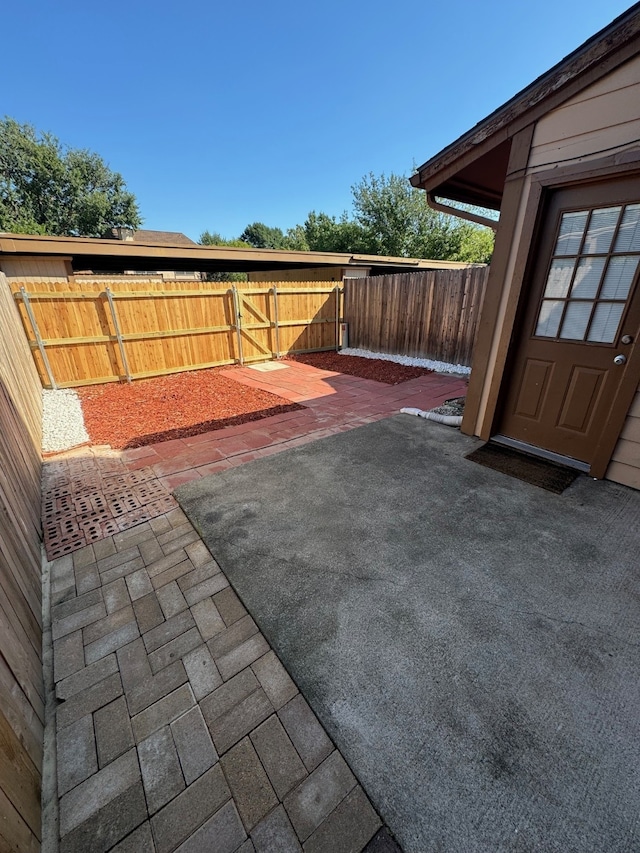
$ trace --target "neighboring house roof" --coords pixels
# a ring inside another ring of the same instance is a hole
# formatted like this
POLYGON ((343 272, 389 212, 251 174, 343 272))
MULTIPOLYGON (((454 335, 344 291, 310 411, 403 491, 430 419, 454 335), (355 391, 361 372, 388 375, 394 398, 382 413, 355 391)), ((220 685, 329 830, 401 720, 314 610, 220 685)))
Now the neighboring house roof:
POLYGON ((637 53, 640 30, 640 3, 637 3, 506 103, 421 166, 410 180, 413 186, 423 188, 434 195, 453 200, 499 209, 506 177, 512 138, 516 133, 637 53))
POLYGON ((188 245, 199 245, 184 234, 180 232, 176 232, 149 230, 136 230, 133 236, 133 242, 140 243, 152 243, 171 246, 188 245))
POLYGON ((463 268, 471 265, 460 262, 388 257, 342 253, 331 253, 204 246, 189 241, 175 246, 141 241, 71 237, 59 237, 0 233, 0 255, 45 255, 70 258, 74 269, 120 270, 124 269, 155 270, 191 270, 204 272, 267 271, 335 266, 369 267, 378 274, 387 271, 413 271, 423 269, 463 268))
POLYGON ((113 238, 128 242, 173 246, 189 245, 192 246, 199 245, 181 232, 176 232, 152 230, 140 229, 134 231, 127 229, 122 229, 112 228, 113 238))

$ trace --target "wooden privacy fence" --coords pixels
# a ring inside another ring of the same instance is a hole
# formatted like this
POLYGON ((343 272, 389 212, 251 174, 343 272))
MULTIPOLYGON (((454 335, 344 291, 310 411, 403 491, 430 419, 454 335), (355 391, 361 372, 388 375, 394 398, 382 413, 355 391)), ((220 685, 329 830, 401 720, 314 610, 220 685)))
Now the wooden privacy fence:
POLYGON ((37 851, 41 834, 40 785, 42 766, 44 719, 44 688, 42 672, 42 632, 40 496, 42 417, 42 392, 7 280, 0 274, 0 851, 37 851))
POLYGON ((192 369, 267 360, 284 354, 337 349, 342 291, 339 285, 329 287, 308 286, 304 283, 285 283, 247 289, 211 283, 168 281, 148 281, 136 288, 126 281, 109 283, 73 282, 14 284, 14 294, 41 379, 45 387, 67 387, 167 374, 192 369))
POLYGON ((345 280, 344 319, 348 324, 349 346, 374 351, 426 358, 456 364, 470 366, 481 306, 489 271, 489 267, 470 267, 456 270, 434 270, 345 280))

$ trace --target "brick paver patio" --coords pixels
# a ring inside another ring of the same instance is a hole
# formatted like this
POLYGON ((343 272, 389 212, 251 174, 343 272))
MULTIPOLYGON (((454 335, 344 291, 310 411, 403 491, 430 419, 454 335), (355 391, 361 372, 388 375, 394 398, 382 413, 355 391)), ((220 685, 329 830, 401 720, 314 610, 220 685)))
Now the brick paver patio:
POLYGON ((466 390, 464 380, 434 374, 393 387, 291 363, 281 369, 232 371, 233 378, 303 403, 307 409, 191 438, 120 453, 86 448, 45 462, 43 516, 48 548, 62 547, 64 554, 50 564, 60 850, 125 853, 227 851, 382 853, 398 850, 359 784, 200 539, 167 491, 178 483, 386 416, 406 405, 429 408, 466 390), (61 547, 54 530, 73 537, 61 547))
POLYGON ((397 385, 388 385, 352 376, 322 370, 294 361, 280 361, 228 372, 229 377, 237 381, 269 391, 285 399, 305 406, 305 410, 286 413, 188 438, 168 441, 124 452, 123 456, 130 470, 151 467, 161 483, 171 490, 188 481, 339 432, 366 424, 398 412, 401 407, 433 408, 449 398, 466 394, 467 382, 459 377, 432 373, 397 385))

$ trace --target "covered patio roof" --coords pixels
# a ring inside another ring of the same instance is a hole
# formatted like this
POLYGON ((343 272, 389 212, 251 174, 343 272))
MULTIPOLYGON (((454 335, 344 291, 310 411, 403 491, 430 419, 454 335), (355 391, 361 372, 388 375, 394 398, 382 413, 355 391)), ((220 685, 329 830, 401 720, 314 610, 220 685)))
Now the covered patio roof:
POLYGON ((528 86, 443 150, 419 167, 411 180, 412 186, 424 189, 433 196, 465 203, 484 206, 496 210, 500 209, 514 135, 600 77, 608 73, 637 52, 637 38, 640 33, 640 3, 637 3, 528 86))
POLYGON ((170 245, 148 242, 139 242, 79 237, 59 237, 0 233, 0 256, 30 256, 39 255, 69 259, 74 270, 114 271, 135 270, 177 270, 207 272, 248 272, 330 267, 370 267, 372 273, 396 272, 435 268, 461 268, 469 265, 465 263, 357 254, 252 249, 191 245, 170 245))

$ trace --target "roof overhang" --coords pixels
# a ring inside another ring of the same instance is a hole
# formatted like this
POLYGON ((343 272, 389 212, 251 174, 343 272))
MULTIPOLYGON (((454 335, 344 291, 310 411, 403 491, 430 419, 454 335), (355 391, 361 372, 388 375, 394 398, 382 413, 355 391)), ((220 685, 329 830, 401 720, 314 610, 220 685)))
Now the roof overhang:
POLYGON ((70 259, 73 270, 87 270, 121 272, 125 270, 154 271, 168 270, 210 272, 249 272, 331 267, 368 267, 379 272, 400 270, 407 271, 435 268, 456 268, 469 266, 465 263, 356 254, 248 249, 231 247, 189 246, 182 245, 172 246, 80 237, 57 237, 0 233, 0 256, 44 256, 70 259))
POLYGON ((437 197, 499 210, 508 169, 511 142, 515 134, 633 56, 640 50, 640 3, 637 3, 555 66, 446 148, 423 164, 411 178, 412 185, 430 192, 437 197))

